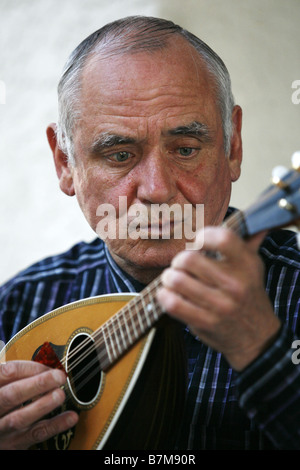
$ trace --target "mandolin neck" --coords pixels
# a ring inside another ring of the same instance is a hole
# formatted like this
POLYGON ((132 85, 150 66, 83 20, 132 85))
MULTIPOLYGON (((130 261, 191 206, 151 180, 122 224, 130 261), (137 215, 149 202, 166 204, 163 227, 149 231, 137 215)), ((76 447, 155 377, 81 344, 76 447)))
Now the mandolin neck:
POLYGON ((223 226, 228 228, 233 231, 237 234, 242 238, 245 238, 249 235, 245 220, 244 213, 238 210, 234 212, 223 222, 223 226))
POLYGON ((128 349, 147 333, 164 313, 156 300, 156 294, 161 284, 160 276, 153 281, 138 295, 132 298, 128 303, 97 330, 93 335, 101 351, 101 368, 105 370, 115 363, 128 349))

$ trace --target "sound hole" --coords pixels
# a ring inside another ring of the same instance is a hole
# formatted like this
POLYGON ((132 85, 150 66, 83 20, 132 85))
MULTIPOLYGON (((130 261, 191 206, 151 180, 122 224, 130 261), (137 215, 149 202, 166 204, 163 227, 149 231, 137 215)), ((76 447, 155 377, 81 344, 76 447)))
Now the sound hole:
POLYGON ((89 405, 96 399, 101 387, 102 374, 96 348, 93 339, 86 333, 80 333, 72 339, 68 349, 66 365, 66 371, 68 375, 68 381, 71 393, 76 400, 81 405, 89 405))

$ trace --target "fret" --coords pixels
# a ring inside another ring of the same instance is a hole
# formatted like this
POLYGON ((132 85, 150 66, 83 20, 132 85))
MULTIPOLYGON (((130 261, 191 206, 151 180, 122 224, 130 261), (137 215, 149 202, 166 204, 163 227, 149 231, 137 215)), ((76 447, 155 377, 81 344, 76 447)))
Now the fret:
POLYGON ((140 299, 142 303, 144 311, 148 313, 147 314, 145 317, 147 322, 147 326, 150 328, 152 325, 152 323, 150 319, 150 315, 153 307, 152 307, 151 303, 145 303, 144 296, 141 296, 141 299, 140 299))
POLYGON ((110 325, 111 321, 110 320, 105 324, 104 325, 103 334, 105 339, 106 345, 106 350, 108 351, 108 355, 111 363, 118 357, 115 350, 114 341, 112 341, 111 333, 111 329, 110 325))
POLYGON ((100 362, 104 370, 118 360, 121 355, 134 343, 142 337, 154 324, 163 312, 161 310, 155 298, 155 294, 160 284, 159 278, 154 281, 139 295, 135 297, 118 312, 99 329, 93 334, 100 336, 100 341, 97 340, 99 347, 98 351, 101 356, 100 362))
POLYGON ((140 333, 146 332, 143 324, 143 319, 141 315, 140 314, 140 309, 138 307, 137 303, 134 303, 134 305, 136 313, 136 317, 134 317, 138 320, 136 321, 137 327, 138 325, 140 329, 140 333))
POLYGON ((111 337, 116 341, 112 341, 113 344, 115 344, 116 348, 117 349, 115 352, 117 358, 118 356, 118 355, 122 354, 123 350, 121 347, 121 345, 119 339, 120 339, 119 328, 117 324, 118 322, 118 316, 116 316, 109 319, 111 320, 110 327, 111 325, 110 331, 111 329, 111 337), (117 353, 117 351, 118 349, 119 353, 117 353))
MULTIPOLYGON (((116 319, 117 319, 119 331, 120 331, 120 337, 122 340, 124 350, 126 348, 128 344, 128 339, 127 341, 126 337, 128 334, 126 328, 127 324, 124 320, 122 324, 121 315, 117 315, 116 319)), ((124 315, 122 315, 123 317, 124 319, 124 315)))
MULTIPOLYGON (((160 308, 158 305, 158 304, 152 294, 152 290, 150 288, 148 292, 148 294, 151 302, 152 308, 153 306, 152 311, 153 317, 156 321, 158 319, 161 313, 162 313, 160 308)), ((157 286, 153 286, 155 287, 155 293, 157 289, 157 286)), ((155 285, 155 280, 154 283, 155 285)))
POLYGON ((105 330, 105 324, 104 327, 100 328, 96 331, 94 336, 95 340, 95 342, 97 345, 97 349, 99 360, 101 367, 101 369, 105 371, 114 361, 110 351, 109 345, 107 339, 107 337, 104 330, 105 330))
POLYGON ((133 340, 131 332, 129 326, 129 321, 131 320, 130 316, 128 319, 128 315, 126 318, 125 312, 129 309, 128 308, 124 308, 120 311, 120 315, 122 315, 123 319, 123 323, 125 326, 127 334, 128 341, 129 345, 133 344, 134 340, 133 340))
POLYGON ((131 302, 130 301, 128 305, 127 303, 128 310, 131 314, 129 318, 130 318, 131 323, 135 339, 139 339, 140 336, 136 327, 137 326, 136 323, 135 318, 132 314, 131 308, 130 306, 131 302))

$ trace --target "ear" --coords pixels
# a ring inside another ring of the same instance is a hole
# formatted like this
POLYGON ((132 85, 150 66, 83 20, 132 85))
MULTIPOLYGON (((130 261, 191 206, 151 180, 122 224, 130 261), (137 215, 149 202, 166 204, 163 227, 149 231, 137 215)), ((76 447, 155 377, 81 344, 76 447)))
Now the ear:
POLYGON ((60 148, 57 141, 56 130, 56 124, 51 123, 47 128, 47 136, 50 147, 52 151, 53 156, 57 175, 59 180, 60 189, 66 194, 70 196, 74 196, 75 194, 72 173, 72 169, 68 161, 68 157, 60 148))
POLYGON ((242 138, 241 134, 242 126, 242 111, 241 107, 236 105, 233 110, 232 115, 232 132, 230 153, 228 157, 229 158, 229 162, 231 177, 232 182, 236 181, 239 177, 241 172, 242 154, 242 138))

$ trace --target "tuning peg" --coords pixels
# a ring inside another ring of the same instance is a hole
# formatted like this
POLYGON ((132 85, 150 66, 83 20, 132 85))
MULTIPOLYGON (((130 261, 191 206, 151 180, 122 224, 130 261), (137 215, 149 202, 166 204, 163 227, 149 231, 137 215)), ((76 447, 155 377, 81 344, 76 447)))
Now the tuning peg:
POLYGON ((300 171, 300 151, 295 151, 297 152, 294 152, 291 158, 293 168, 298 171, 300 171))
POLYGON ((278 201, 278 206, 281 208, 286 210, 290 212, 296 212, 296 207, 284 198, 283 198, 278 201))
POLYGON ((287 174, 289 170, 286 167, 282 166, 276 166, 272 171, 272 183, 282 189, 286 188, 287 186, 282 180, 283 177, 287 174))

